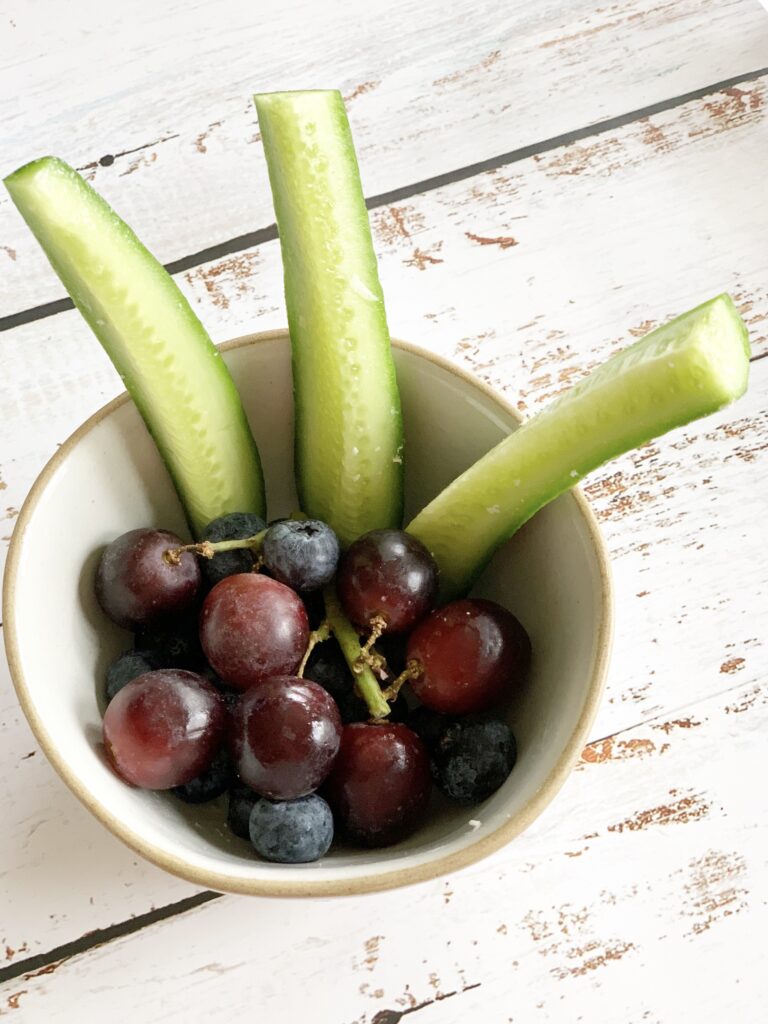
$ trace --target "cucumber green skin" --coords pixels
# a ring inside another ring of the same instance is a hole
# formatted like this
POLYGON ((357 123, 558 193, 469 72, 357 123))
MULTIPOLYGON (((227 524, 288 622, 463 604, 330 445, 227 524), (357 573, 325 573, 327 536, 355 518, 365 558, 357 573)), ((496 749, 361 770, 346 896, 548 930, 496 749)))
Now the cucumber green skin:
POLYGON ((605 462, 657 436, 717 410, 739 397, 747 388, 750 351, 746 328, 728 295, 721 295, 663 326, 616 355, 510 435, 445 489, 406 528, 434 554, 441 572, 441 601, 451 600, 468 591, 496 549, 543 506, 573 486, 579 479, 605 462))
POLYGON ((403 443, 400 401, 376 260, 350 128, 341 95, 335 91, 262 94, 254 97, 270 178, 283 258, 286 302, 292 347, 295 407, 295 448, 297 487, 303 511, 332 525, 344 546, 371 529, 401 525, 403 504, 403 443))
POLYGON ((101 197, 72 168, 58 158, 46 157, 26 165, 4 179, 7 189, 77 307, 109 355, 143 417, 174 482, 193 533, 198 537, 210 521, 229 512, 251 512, 265 516, 264 484, 258 451, 236 388, 224 361, 173 279, 101 197))

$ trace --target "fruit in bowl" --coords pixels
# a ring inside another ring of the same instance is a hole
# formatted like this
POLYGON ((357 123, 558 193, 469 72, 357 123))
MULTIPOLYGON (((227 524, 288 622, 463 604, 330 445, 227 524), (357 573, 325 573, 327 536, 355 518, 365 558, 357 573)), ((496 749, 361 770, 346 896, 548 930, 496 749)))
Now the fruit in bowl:
MULTIPOLYGON (((334 843, 317 863, 281 864, 266 860, 252 848, 243 809, 251 810, 257 794, 228 777, 219 791, 213 778, 210 802, 188 803, 175 791, 152 791, 126 785, 109 766, 103 746, 106 668, 127 650, 156 655, 166 643, 188 670, 199 674, 204 655, 184 621, 140 630, 138 638, 110 621, 97 603, 93 582, 101 553, 112 540, 142 523, 159 524, 188 540, 182 509, 157 449, 132 402, 125 397, 95 417, 61 447, 36 484, 22 513, 8 562, 4 624, 10 663, 21 702, 47 756, 75 793, 109 829, 147 859, 202 886, 243 893, 305 896, 373 890, 431 877, 470 862, 512 838, 550 802, 583 746, 599 698, 607 664, 611 613, 606 559, 596 524, 583 498, 575 491, 550 504, 494 556, 472 593, 506 607, 525 625, 534 653, 526 684, 493 712, 511 727, 518 757, 506 781, 477 807, 446 797, 434 783, 426 816, 411 836, 385 848, 353 845, 337 831, 334 843), (40 644, 40 621, 46 621, 46 644, 40 644)), ((514 408, 453 366, 417 349, 396 342, 393 347, 403 404, 404 435, 407 446, 406 515, 412 515, 519 424, 514 408), (437 433, 433 425, 442 418, 448 425, 437 433)), ((261 453, 272 516, 287 516, 298 506, 293 467, 290 345, 285 331, 224 345, 223 356, 241 393, 261 453)), ((331 689, 345 723, 370 717, 365 702, 354 694, 352 678, 335 639, 317 645, 306 670, 331 689)), ((385 638, 378 643, 393 671, 404 668, 404 659, 385 638)), ((406 686, 387 717, 403 723, 406 686)), ((420 730, 410 711, 407 727, 420 730)))
MULTIPOLYGON (((725 296, 699 307, 624 351, 518 431, 504 405, 438 361, 389 344, 365 210, 343 109, 335 93, 262 96, 258 104, 281 234, 294 373, 277 338, 230 352, 231 377, 174 285, 130 233, 76 175, 58 162, 39 162, 12 175, 10 190, 71 292, 123 374, 168 467, 197 544, 154 547, 142 531, 185 530, 172 494, 147 499, 158 480, 158 462, 128 472, 142 500, 126 502, 119 474, 101 508, 98 534, 109 546, 97 574, 102 606, 118 625, 140 630, 137 650, 113 670, 103 730, 109 761, 123 777, 173 791, 184 801, 230 789, 229 818, 237 837, 247 832, 267 867, 254 866, 222 836, 224 810, 212 804, 204 839, 170 826, 179 817, 171 799, 115 790, 115 775, 83 772, 89 756, 72 735, 49 744, 27 671, 14 673, 26 711, 74 789, 122 836, 163 865, 214 887, 244 891, 342 891, 411 881, 483 854, 513 834, 552 796, 584 736, 604 671, 607 622, 600 546, 580 498, 556 502, 502 549, 501 545, 537 512, 605 459, 737 397, 746 384, 747 348, 742 324, 725 296), (342 724, 338 701, 320 682, 302 681, 310 646, 331 632, 344 661, 332 674, 333 684, 363 704, 368 720, 342 724), (553 590, 578 587, 578 561, 591 594, 583 624, 569 636, 568 610, 551 601, 553 590), (295 494, 289 417, 269 393, 277 378, 282 399, 292 384, 296 416, 295 494), (147 547, 159 556, 148 571, 154 591, 137 595, 124 581, 135 566, 146 570, 147 547), (382 638, 408 632, 403 670, 386 663, 382 638), (374 847, 395 842, 385 855, 327 846, 333 818, 346 841, 374 847), (270 873, 315 856, 324 858, 303 883, 270 873), (324 592, 323 613, 311 634, 302 588, 324 592), (300 508, 309 518, 266 524, 262 462, 273 516, 300 508), (409 694, 405 722, 387 722, 401 689, 409 694), (210 583, 198 629, 188 617, 210 583), (232 435, 234 452, 220 453, 211 438, 232 435), (456 420, 448 442, 429 427, 456 420), (189 735, 158 727, 175 715, 189 735), (431 775, 447 797, 430 797, 431 775), (75 748, 78 770, 60 753, 75 748), (530 633, 534 667, 526 683, 530 633), (461 809, 481 801, 474 818, 461 809), (233 529, 230 517, 254 526, 233 529), (269 388, 258 375, 271 367, 269 388)), ((21 608, 19 564, 42 553, 22 532, 8 578, 21 608)), ((12 612, 11 655, 18 663, 20 615, 12 612)), ((82 553, 96 541, 93 532, 69 547, 82 553)), ((20 522, 28 532, 36 495, 20 522)))

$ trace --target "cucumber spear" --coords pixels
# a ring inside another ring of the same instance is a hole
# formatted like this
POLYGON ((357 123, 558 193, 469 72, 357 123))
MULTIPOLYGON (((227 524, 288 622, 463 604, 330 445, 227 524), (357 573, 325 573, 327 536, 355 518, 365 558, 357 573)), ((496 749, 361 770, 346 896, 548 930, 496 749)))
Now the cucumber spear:
POLYGON ((516 430, 447 487, 406 528, 432 551, 441 572, 441 601, 448 601, 468 591, 496 549, 540 509, 603 463, 677 427, 714 412, 741 396, 747 388, 750 352, 747 331, 730 297, 723 294, 672 320, 613 357, 516 430))
POLYGON ((403 506, 403 441, 400 403, 382 293, 354 147, 342 97, 336 90, 261 94, 254 97, 269 172, 283 260, 286 302, 292 347, 295 406, 295 447, 297 486, 303 511, 330 524, 345 546, 370 529, 400 526, 403 506))
POLYGON ((208 522, 230 512, 250 512, 265 516, 264 488, 259 455, 234 382, 222 358, 176 283, 124 222, 75 170, 58 158, 46 157, 25 165, 4 180, 9 193, 77 307, 109 355, 145 421, 170 472, 194 535, 199 537, 208 522))

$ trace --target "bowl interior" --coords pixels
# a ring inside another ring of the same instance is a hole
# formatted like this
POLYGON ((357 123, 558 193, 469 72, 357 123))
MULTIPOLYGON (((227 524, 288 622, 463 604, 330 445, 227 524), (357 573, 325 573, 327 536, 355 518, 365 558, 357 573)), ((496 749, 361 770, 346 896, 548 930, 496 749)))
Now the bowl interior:
MULTIPOLYGON (((535 817, 556 792, 581 745, 598 700, 607 657, 610 597, 603 550, 591 515, 580 495, 568 494, 544 509, 495 556, 475 591, 509 607, 529 630, 534 654, 530 682, 506 709, 519 744, 519 762, 504 786, 483 805, 466 810, 437 799, 428 825, 406 842, 384 851, 336 850, 319 864, 289 867, 257 861, 247 843, 232 837, 224 826, 223 800, 199 808, 183 805, 168 794, 143 792, 122 784, 106 765, 101 747, 100 693, 105 665, 133 639, 107 621, 94 602, 92 580, 100 549, 118 534, 137 526, 155 524, 187 535, 178 500, 154 446, 132 402, 118 401, 83 427, 44 471, 20 518, 9 563, 6 593, 6 623, 11 667, 22 704, 48 756, 77 795, 118 835, 156 863, 200 883, 221 889, 279 894, 359 891, 407 882, 464 864, 502 844, 535 817)), ((513 412, 487 390, 449 366, 420 351, 399 345, 395 354, 404 412, 407 453, 407 511, 410 516, 518 424, 513 412)), ((293 480, 292 397, 289 347, 284 332, 234 342, 224 353, 240 391, 263 458, 271 518, 298 507, 293 480)))

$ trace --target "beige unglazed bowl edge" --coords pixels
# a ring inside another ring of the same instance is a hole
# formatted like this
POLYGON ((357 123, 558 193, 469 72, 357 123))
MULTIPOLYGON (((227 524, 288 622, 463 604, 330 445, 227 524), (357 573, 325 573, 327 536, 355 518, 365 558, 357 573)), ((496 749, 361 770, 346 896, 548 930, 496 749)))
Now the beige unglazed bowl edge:
MULTIPOLYGON (((593 667, 578 720, 545 782, 523 807, 488 834, 478 837, 472 844, 416 865, 386 870, 387 849, 381 851, 382 868, 351 878, 297 880, 240 878, 206 869, 201 869, 151 843, 99 802, 67 761, 52 738, 32 698, 23 672, 14 599, 23 538, 49 480, 81 440, 109 415, 131 401, 125 392, 94 413, 62 444, 37 477, 21 509, 10 545, 3 583, 4 639, 11 675, 22 710, 49 761, 76 797, 115 835, 130 848, 160 868, 191 882, 222 892, 280 897, 349 895, 390 889, 426 880, 461 869, 493 853, 524 831, 557 795, 582 750, 600 702, 609 663, 613 629, 612 585, 607 552, 594 515, 582 492, 575 487, 569 495, 588 532, 599 575, 599 621, 597 625, 593 667)), ((412 344, 392 339, 395 348, 429 361, 481 394, 507 416, 520 423, 523 419, 518 410, 485 384, 443 358, 412 344)), ((287 340, 287 330, 278 330, 242 336, 217 346, 224 352, 275 340, 287 340)))

